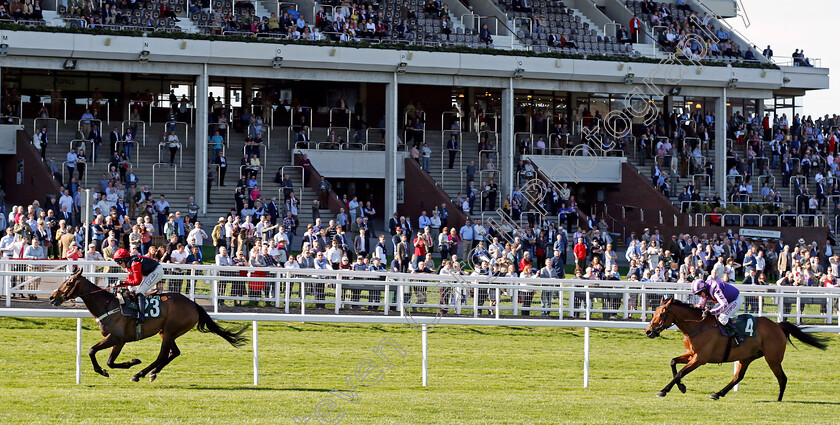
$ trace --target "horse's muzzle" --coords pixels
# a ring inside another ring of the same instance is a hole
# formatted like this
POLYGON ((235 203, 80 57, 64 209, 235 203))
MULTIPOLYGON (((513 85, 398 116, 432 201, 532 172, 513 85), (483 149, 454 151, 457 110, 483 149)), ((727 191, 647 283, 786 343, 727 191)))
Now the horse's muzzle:
POLYGON ((62 301, 59 296, 58 298, 54 292, 49 298, 50 305, 51 304, 55 306, 58 306, 62 304, 62 301))
POLYGON ((647 337, 652 339, 657 337, 661 334, 655 330, 651 329, 647 329, 649 330, 646 330, 646 335, 647 337))

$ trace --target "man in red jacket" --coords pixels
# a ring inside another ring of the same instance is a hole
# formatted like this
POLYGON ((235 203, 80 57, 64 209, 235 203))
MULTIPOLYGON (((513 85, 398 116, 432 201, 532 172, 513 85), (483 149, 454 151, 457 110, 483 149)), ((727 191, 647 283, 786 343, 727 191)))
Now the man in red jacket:
POLYGON ((587 252, 586 246, 582 237, 579 237, 573 249, 575 257, 576 263, 576 268, 581 268, 579 269, 585 270, 586 265, 585 263, 587 252))
POLYGON ((138 321, 142 322, 144 320, 145 300, 145 294, 153 289, 163 276, 164 272, 163 268, 157 261, 150 258, 137 255, 131 256, 127 250, 121 248, 114 254, 114 261, 128 271, 128 276, 122 286, 127 286, 137 294, 138 306, 138 321))
POLYGON ((641 32, 642 23, 635 14, 629 23, 629 27, 631 36, 631 43, 639 43, 639 36, 641 32))

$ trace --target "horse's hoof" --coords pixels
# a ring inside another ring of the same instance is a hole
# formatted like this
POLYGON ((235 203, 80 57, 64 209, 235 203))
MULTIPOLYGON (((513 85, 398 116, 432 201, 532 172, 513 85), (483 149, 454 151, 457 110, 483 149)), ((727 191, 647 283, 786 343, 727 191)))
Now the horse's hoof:
POLYGON ((656 394, 657 397, 664 397, 668 394, 664 391, 661 391, 656 394))
POLYGON ((718 400, 720 397, 718 393, 713 393, 715 394, 711 394, 710 397, 713 400, 718 400))
POLYGON ((151 373, 153 374, 150 374, 149 379, 149 383, 154 382, 154 381, 156 378, 157 377, 155 373, 151 373))
POLYGON ((679 383, 678 388, 681 392, 681 393, 685 394, 687 390, 685 385, 679 383))
POLYGON ((96 372, 105 377, 109 377, 107 370, 101 369, 99 370, 96 371, 96 372))
POLYGON ((135 382, 139 382, 139 377, 135 375, 130 378, 130 381, 135 382))
POLYGON ((132 366, 135 365, 137 365, 141 363, 141 360, 137 358, 133 358, 130 362, 132 366))

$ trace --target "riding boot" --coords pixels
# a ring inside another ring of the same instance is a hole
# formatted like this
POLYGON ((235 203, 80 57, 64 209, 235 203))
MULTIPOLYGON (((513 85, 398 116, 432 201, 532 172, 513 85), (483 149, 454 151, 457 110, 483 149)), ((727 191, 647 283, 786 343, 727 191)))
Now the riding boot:
POLYGON ((137 320, 141 323, 144 321, 145 317, 144 310, 145 312, 145 295, 140 293, 137 294, 138 307, 137 320))
POLYGON ((730 336, 734 338, 735 345, 738 346, 745 341, 745 337, 738 329, 733 323, 732 321, 728 321, 724 326, 730 336))

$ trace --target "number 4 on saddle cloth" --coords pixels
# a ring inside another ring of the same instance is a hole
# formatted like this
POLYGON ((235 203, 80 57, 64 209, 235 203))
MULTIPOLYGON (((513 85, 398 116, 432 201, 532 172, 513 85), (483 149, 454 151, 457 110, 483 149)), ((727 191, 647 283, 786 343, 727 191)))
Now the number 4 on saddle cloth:
MULTIPOLYGON (((755 337, 756 322, 754 316, 747 314, 741 314, 729 320, 745 337, 755 337)), ((719 324, 718 326, 720 329, 723 336, 732 337, 726 329, 719 324)))
MULTIPOLYGON (((120 307, 122 315, 133 318, 137 317, 138 308, 136 295, 127 289, 123 289, 117 296, 120 301, 120 307)), ((145 318, 156 318, 160 316, 161 312, 161 306, 162 300, 160 295, 154 294, 145 296, 145 318)))

